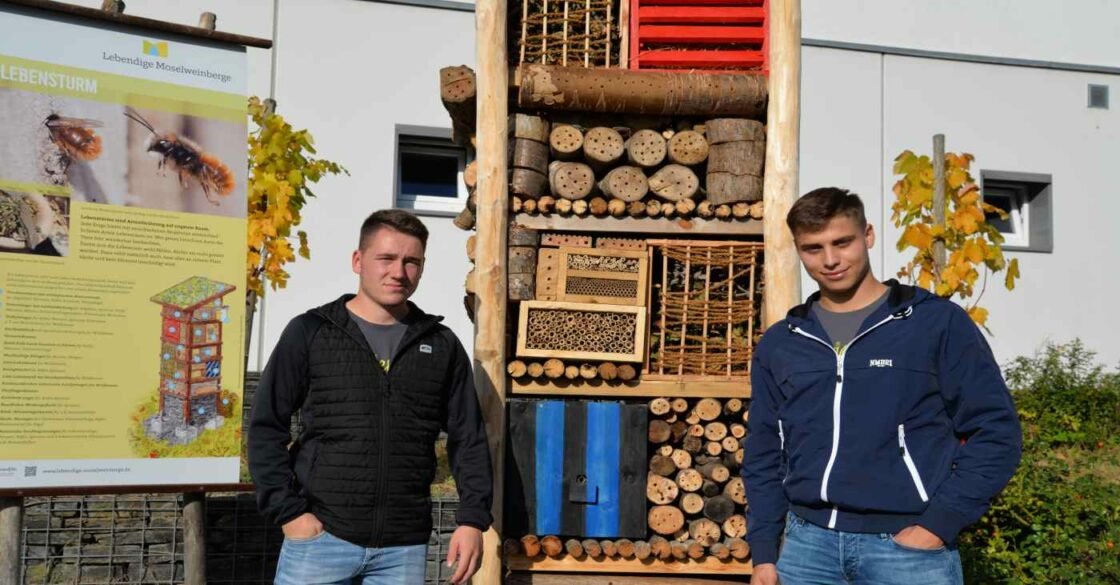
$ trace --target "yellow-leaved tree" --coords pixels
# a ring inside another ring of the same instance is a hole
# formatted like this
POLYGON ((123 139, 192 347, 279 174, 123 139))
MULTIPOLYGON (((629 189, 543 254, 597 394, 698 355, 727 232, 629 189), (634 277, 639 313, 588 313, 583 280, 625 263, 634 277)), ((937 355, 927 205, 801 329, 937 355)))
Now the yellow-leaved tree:
POLYGON ((301 222, 300 212, 310 197, 315 197, 309 186, 327 175, 349 174, 345 168, 332 161, 314 158, 313 138, 307 130, 296 130, 268 104, 256 97, 250 97, 248 115, 257 128, 249 134, 249 168, 247 274, 246 348, 258 299, 265 294, 264 280, 274 290, 286 287, 289 275, 284 267, 298 256, 310 259, 307 232, 295 229, 301 222))
POLYGON ((1006 220, 1006 212, 983 201, 979 187, 969 171, 974 158, 971 154, 945 153, 945 219, 943 223, 935 219, 934 206, 935 173, 932 158, 906 150, 895 159, 893 174, 902 176, 892 187, 896 198, 892 207, 894 224, 903 230, 897 245, 898 251, 914 248, 914 257, 899 271, 898 276, 946 298, 957 297, 966 303, 966 309, 973 321, 987 330, 988 310, 978 304, 986 288, 989 273, 1004 272, 1004 286, 1011 291, 1020 275, 1017 259, 1005 260, 1001 246, 1004 240, 998 229, 986 220, 986 213, 995 213, 1006 220), (948 256, 939 268, 936 250, 940 243, 948 256), (975 287, 982 278, 978 294, 975 287))

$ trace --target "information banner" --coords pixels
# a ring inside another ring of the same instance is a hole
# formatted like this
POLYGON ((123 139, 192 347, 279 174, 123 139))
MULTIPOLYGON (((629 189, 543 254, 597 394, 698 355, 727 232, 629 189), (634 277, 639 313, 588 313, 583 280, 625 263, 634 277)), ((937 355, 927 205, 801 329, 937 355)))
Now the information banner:
POLYGON ((0 6, 0 253, 0 489, 235 483, 239 474, 243 377, 247 182, 246 49, 161 35, 11 6, 0 6))

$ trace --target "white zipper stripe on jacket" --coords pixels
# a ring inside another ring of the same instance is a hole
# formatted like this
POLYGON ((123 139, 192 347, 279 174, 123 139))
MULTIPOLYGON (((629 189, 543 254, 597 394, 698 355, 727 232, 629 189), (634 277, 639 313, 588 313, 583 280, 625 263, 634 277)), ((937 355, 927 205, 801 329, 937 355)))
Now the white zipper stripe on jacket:
POLYGON ((784 445, 785 439, 781 419, 777 419, 778 427, 778 431, 780 442, 780 447, 783 452, 784 450, 784 445))
POLYGON ((928 502, 928 496, 915 464, 910 455, 905 439, 905 435, 904 424, 899 424, 898 429, 899 445, 906 465, 921 499, 924 502, 928 502))
MULTIPOLYGON (((792 331, 803 336, 816 341, 828 347, 837 357, 837 380, 834 394, 833 411, 833 441, 829 459, 822 480, 820 493, 822 501, 829 502, 827 488, 830 475, 838 452, 840 433, 840 409, 844 376, 843 368, 847 350, 858 340, 873 330, 897 318, 901 318, 910 314, 912 308, 908 307, 905 312, 893 314, 873 325, 857 335, 845 346, 844 351, 840 352, 823 340, 797 327, 793 327, 792 331)), ((830 524, 834 524, 835 516, 834 513, 830 524)))

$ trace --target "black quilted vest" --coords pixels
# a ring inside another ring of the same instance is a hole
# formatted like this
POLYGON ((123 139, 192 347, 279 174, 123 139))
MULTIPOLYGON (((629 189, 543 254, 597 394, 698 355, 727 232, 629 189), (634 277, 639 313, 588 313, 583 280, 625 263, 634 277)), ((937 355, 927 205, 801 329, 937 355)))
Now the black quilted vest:
POLYGON ((403 546, 427 543, 432 527, 429 493, 436 467, 434 446, 446 417, 448 378, 455 350, 449 330, 438 322, 443 318, 420 314, 403 337, 387 374, 382 370, 357 325, 351 319, 345 307, 349 295, 304 316, 323 320, 311 339, 308 358, 308 392, 302 406, 303 431, 296 447, 294 471, 298 489, 330 534, 365 547, 403 546))

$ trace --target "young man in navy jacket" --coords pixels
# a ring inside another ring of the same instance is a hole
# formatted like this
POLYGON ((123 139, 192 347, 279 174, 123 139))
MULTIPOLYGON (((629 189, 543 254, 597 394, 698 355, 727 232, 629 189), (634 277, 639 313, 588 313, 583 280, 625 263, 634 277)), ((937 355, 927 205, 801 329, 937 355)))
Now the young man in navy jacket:
POLYGON ((755 566, 754 585, 843 584, 892 585, 960 585, 964 580, 954 540, 962 529, 979 519, 1012 476, 1021 458, 1021 433, 1014 405, 986 340, 962 308, 923 289, 875 279, 868 261, 875 236, 857 196, 839 188, 822 188, 806 194, 792 208, 787 218, 802 264, 821 289, 768 330, 755 352, 752 368, 752 397, 742 473, 750 506, 748 536, 755 566))

